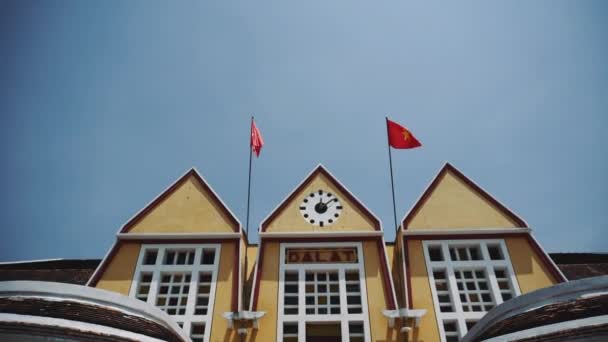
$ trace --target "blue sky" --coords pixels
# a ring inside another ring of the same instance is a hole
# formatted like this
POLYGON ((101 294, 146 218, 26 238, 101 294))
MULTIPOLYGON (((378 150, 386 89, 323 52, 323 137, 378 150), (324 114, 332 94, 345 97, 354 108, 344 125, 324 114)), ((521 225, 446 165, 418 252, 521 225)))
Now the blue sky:
POLYGON ((398 218, 406 213, 444 162, 450 162, 529 222, 542 245, 549 251, 608 251, 608 156, 604 134, 608 127, 608 22, 608 3, 602 1, 406 2, 306 1, 244 2, 178 1, 0 1, 0 147, 2 155, 0 206, 1 224, 0 261, 47 258, 101 258, 122 224, 190 167, 197 168, 244 223, 247 185, 249 118, 253 113, 266 141, 261 157, 254 161, 251 222, 252 230, 316 164, 322 163, 382 219, 388 240, 394 236, 384 117, 388 115, 409 128, 425 146, 418 150, 393 152, 398 218))

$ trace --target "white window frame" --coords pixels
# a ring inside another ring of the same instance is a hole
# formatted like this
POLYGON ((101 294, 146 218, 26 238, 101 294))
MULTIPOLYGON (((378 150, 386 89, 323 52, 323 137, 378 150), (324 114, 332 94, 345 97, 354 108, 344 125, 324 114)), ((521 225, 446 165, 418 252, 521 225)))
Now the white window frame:
POLYGON ((191 336, 191 327, 192 323, 205 323, 205 334, 204 341, 209 342, 214 306, 216 285, 221 248, 221 244, 142 244, 129 294, 130 297, 136 298, 140 280, 142 273, 152 273, 152 279, 147 299, 147 303, 156 307, 156 300, 158 293, 158 287, 161 280, 161 274, 164 272, 190 272, 191 276, 185 315, 170 315, 176 322, 182 324, 182 328, 187 336, 191 336), (197 298, 199 272, 209 272, 212 276, 208 305, 207 314, 203 315, 194 315, 195 306, 197 298), (179 250, 182 249, 195 249, 194 263, 191 265, 162 265, 166 250, 179 250), (152 265, 144 265, 144 260, 147 250, 157 250, 156 264, 152 265), (215 253, 213 264, 201 264, 202 260, 203 250, 208 250, 213 249, 215 253))
POLYGON ((302 342, 306 341, 306 324, 310 322, 326 322, 339 323, 341 327, 342 342, 349 342, 349 322, 362 322, 364 331, 364 341, 371 342, 367 300, 366 283, 364 264, 363 248, 361 242, 337 242, 333 243, 281 243, 280 254, 278 309, 277 332, 277 342, 283 342, 283 327, 284 323, 298 322, 298 341, 302 342), (340 306, 340 314, 306 314, 305 293, 305 275, 307 271, 337 271, 339 282, 340 306), (291 248, 309 248, 312 247, 330 248, 353 247, 357 248, 357 263, 352 263, 289 263, 285 263, 286 249, 291 248), (347 308, 347 295, 345 281, 345 271, 354 270, 359 272, 360 291, 362 309, 362 313, 349 314, 347 308), (286 271, 297 271, 299 275, 298 280, 298 314, 284 315, 284 280, 286 271))
POLYGON ((490 293, 496 307, 503 302, 501 292, 494 272, 494 268, 505 268, 513 293, 513 298, 521 294, 520 290, 504 239, 477 239, 473 240, 423 240, 423 249, 436 316, 439 331, 442 342, 447 341, 443 325, 443 321, 454 321, 458 328, 459 339, 467 333, 466 321, 479 321, 487 312, 463 312, 454 270, 461 268, 477 268, 486 272, 490 293), (441 312, 433 273, 433 269, 441 269, 445 270, 448 282, 448 289, 453 307, 453 312, 441 312), (449 251, 449 247, 460 247, 463 246, 479 246, 482 260, 452 261, 449 251), (440 246, 444 261, 431 261, 428 250, 430 246, 440 246), (488 250, 488 245, 495 245, 500 246, 503 258, 502 260, 491 260, 488 250))

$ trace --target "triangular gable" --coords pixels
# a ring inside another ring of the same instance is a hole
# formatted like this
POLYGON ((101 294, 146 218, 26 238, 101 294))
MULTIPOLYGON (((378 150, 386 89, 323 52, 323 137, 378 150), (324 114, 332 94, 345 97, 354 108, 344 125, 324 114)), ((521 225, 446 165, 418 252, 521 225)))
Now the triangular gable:
POLYGON ((447 162, 402 221, 402 228, 407 229, 453 228, 510 228, 527 227, 526 222, 447 162))
POLYGON ((345 187, 326 169, 322 165, 318 165, 267 217, 261 223, 260 228, 261 232, 272 231, 316 232, 331 231, 376 230, 381 230, 381 224, 379 219, 368 209, 345 187), (298 209, 304 198, 311 192, 319 190, 319 188, 326 188, 334 192, 336 196, 340 198, 340 202, 343 206, 343 213, 340 219, 333 224, 328 226, 322 227, 315 226, 310 224, 303 219, 298 209))
POLYGON ((196 233, 219 232, 240 232, 241 226, 237 218, 198 172, 193 167, 125 224, 119 233, 196 233))

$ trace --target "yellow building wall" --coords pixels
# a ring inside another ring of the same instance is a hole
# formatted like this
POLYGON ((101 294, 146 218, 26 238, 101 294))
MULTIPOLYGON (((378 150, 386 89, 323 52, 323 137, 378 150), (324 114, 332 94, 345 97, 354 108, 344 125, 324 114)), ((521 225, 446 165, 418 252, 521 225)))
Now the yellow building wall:
MULTIPOLYGON (((363 244, 364 263, 369 321, 371 336, 372 341, 398 341, 398 330, 389 328, 387 318, 381 313, 389 307, 389 295, 384 289, 381 261, 376 241, 365 241, 363 244)), ((392 291, 389 287, 387 291, 392 291)))
POLYGON ((247 248, 247 244, 246 235, 243 234, 239 242, 239 256, 240 258, 239 265, 241 272, 239 284, 240 302, 239 307, 239 311, 243 310, 243 308, 246 302, 244 300, 245 291, 247 278, 247 267, 246 262, 249 262, 246 258, 247 248))
POLYGON ((251 292, 253 288, 253 273, 255 269, 255 264, 257 260, 258 246, 256 245, 246 245, 247 260, 247 264, 244 270, 243 276, 244 278, 245 286, 243 289, 243 309, 248 311, 249 307, 251 298, 251 292))
POLYGON ((190 176, 187 180, 176 189, 166 198, 148 213, 138 222, 130 228, 129 233, 189 233, 212 232, 234 232, 237 228, 224 211, 221 206, 194 176, 190 176))
POLYGON ((264 254, 261 267, 261 276, 259 284, 259 294, 256 311, 262 311, 266 312, 265 316, 259 320, 259 329, 252 329, 247 336, 248 341, 266 342, 267 341, 276 341, 278 300, 278 294, 280 247, 279 242, 265 242, 262 247, 264 254))
POLYGON ((392 265, 394 260, 394 251, 396 250, 395 248, 395 244, 393 244, 385 243, 385 248, 389 265, 392 265))
POLYGON ((237 243, 224 243, 221 247, 221 253, 219 263, 219 270, 217 278, 215 298, 211 330, 210 341, 238 341, 238 336, 235 329, 229 329, 227 320, 223 317, 223 313, 232 311, 231 303, 232 303, 233 278, 238 276, 238 270, 234 270, 235 256, 235 249, 238 248, 237 243))
POLYGON ((374 230, 374 223, 340 191, 328 179, 324 174, 317 174, 315 178, 294 197, 294 199, 283 208, 282 212, 278 214, 266 229, 267 232, 307 232, 350 231, 355 231, 360 230, 365 231, 374 230), (336 222, 328 226, 321 227, 310 224, 304 219, 300 212, 299 207, 303 200, 307 196, 312 192, 318 191, 320 189, 330 191, 338 197, 343 208, 339 218, 336 222))
POLYGON ((409 223, 408 230, 435 228, 504 228, 518 227, 517 225, 504 211, 500 210, 469 186, 460 178, 455 176, 452 172, 448 171, 442 175, 436 187, 409 223))
POLYGON ((546 269, 539 256, 532 247, 525 237, 510 237, 505 239, 505 241, 511 261, 522 295, 523 294, 542 288, 557 284, 558 282, 546 269))
POLYGON ((98 288, 115 292, 128 296, 132 282, 140 250, 141 244, 134 242, 120 243, 116 252, 98 281, 95 287, 98 288))
POLYGON ((437 323, 432 294, 431 290, 425 261, 423 252, 422 241, 418 240, 407 241, 409 264, 410 268, 409 271, 411 277, 412 295, 410 299, 413 309, 426 309, 427 313, 422 318, 419 327, 412 330, 408 335, 408 341, 424 341, 429 342, 440 341, 439 329, 437 323))
POLYGON ((259 245, 248 245, 247 248, 247 257, 248 261, 247 270, 248 278, 252 278, 253 277, 253 273, 257 259, 258 253, 259 245))

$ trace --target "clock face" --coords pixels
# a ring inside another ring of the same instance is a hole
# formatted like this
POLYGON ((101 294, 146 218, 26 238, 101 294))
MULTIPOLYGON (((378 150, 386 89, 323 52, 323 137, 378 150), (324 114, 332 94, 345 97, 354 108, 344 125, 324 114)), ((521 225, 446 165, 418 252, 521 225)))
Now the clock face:
POLYGON ((299 208, 304 219, 311 224, 322 227, 330 225, 336 222, 339 218, 343 208, 338 198, 330 192, 327 192, 323 190, 319 190, 311 193, 304 198, 299 208))

